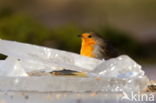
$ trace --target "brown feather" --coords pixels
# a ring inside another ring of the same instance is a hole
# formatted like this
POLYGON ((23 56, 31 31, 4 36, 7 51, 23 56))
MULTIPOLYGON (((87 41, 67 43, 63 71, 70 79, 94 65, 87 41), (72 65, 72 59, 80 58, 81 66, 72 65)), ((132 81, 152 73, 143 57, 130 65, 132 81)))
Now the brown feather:
POLYGON ((91 34, 93 39, 97 42, 96 43, 94 47, 94 54, 96 55, 95 58, 100 59, 106 59, 113 58, 118 56, 118 52, 117 51, 111 44, 111 43, 105 40, 104 40, 102 36, 96 33, 91 32, 88 34, 91 34))

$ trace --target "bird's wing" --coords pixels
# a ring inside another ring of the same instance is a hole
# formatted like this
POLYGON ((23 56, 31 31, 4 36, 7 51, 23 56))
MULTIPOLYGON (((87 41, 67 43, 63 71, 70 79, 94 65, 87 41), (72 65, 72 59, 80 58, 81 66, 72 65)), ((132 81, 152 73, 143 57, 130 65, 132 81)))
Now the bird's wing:
POLYGON ((112 44, 107 41, 103 41, 103 43, 100 43, 104 45, 99 45, 100 49, 99 50, 100 53, 104 59, 108 59, 111 58, 119 56, 118 55, 118 54, 117 50, 111 45, 112 44))

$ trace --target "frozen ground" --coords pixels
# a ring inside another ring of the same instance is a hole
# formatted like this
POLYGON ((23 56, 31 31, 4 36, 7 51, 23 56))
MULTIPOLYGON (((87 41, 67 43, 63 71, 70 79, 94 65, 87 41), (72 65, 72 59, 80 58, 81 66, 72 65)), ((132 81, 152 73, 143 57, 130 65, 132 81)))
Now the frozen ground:
MULTIPOLYGON (((126 100, 127 99, 122 100, 123 95, 120 93, 66 93, 62 92, 57 93, 43 92, 11 92, 3 93, 5 92, 0 92, 0 103, 156 103, 156 100, 152 101, 148 101, 126 100)), ((155 97, 156 99, 156 94, 155 97)))

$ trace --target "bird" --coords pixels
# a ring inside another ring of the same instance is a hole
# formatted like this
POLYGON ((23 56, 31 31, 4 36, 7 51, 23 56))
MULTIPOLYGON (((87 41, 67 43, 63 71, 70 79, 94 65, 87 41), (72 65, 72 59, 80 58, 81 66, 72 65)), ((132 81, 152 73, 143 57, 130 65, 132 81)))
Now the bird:
MULTIPOLYGON (((118 56, 118 52, 117 51, 109 42, 104 39, 103 38, 102 36, 97 33, 93 32, 85 32, 87 33, 83 33, 77 36, 81 37, 82 40, 81 43, 80 55, 85 56, 92 58, 101 59, 108 59, 113 58, 118 56)), ((74 71, 72 70, 64 69, 60 71, 55 71, 51 72, 52 75, 59 76, 71 76, 86 77, 88 76, 87 73, 83 72, 79 72, 74 70, 74 71)))
POLYGON ((81 37, 81 44, 80 55, 85 56, 92 58, 101 59, 107 59, 105 60, 116 57, 118 56, 118 51, 111 45, 112 44, 107 41, 109 40, 105 40, 100 34, 93 32, 85 32, 87 33, 83 33, 77 36, 81 37))

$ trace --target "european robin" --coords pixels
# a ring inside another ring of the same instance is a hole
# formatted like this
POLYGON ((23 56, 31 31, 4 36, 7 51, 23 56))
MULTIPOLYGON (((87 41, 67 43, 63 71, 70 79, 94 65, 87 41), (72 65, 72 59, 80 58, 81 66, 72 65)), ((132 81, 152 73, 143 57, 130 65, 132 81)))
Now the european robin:
MULTIPOLYGON (((110 43, 107 42, 109 41, 104 40, 99 34, 91 32, 87 33, 83 33, 82 35, 78 35, 81 37, 82 41, 80 53, 80 55, 87 56, 92 58, 103 59, 107 59, 118 56, 118 54, 116 50, 112 47, 110 43)), ((83 72, 79 72, 71 70, 64 69, 64 70, 59 71, 55 71, 51 72, 52 75, 61 76, 61 75, 64 76, 74 76, 87 77, 87 73, 83 72)))
POLYGON ((107 59, 111 58, 119 56, 118 55, 118 54, 117 50, 113 48, 113 46, 109 43, 107 42, 109 41, 104 40, 102 36, 96 33, 92 32, 87 32, 89 33, 84 33, 78 36, 81 37, 82 41, 81 46, 80 55, 81 55, 93 58, 102 59, 107 59))

